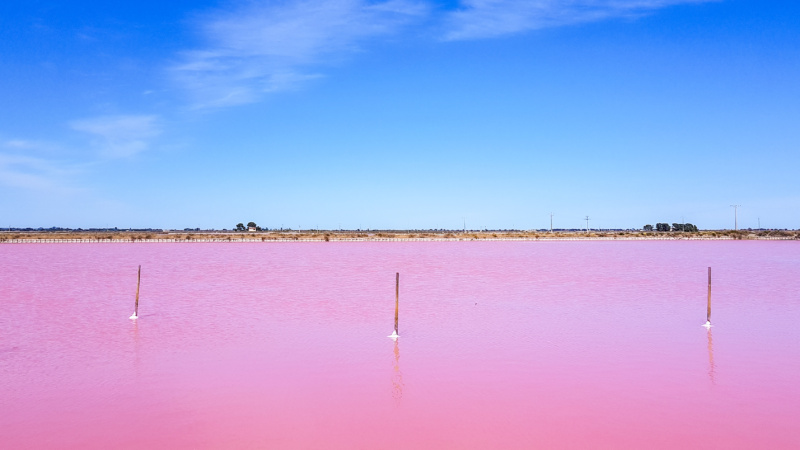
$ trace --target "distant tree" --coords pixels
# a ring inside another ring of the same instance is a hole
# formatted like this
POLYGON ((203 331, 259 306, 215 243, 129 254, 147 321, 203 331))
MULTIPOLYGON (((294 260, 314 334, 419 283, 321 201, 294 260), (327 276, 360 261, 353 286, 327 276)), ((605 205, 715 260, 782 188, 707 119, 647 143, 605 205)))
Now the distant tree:
POLYGON ((690 223, 686 223, 685 225, 684 223, 684 231, 687 232, 699 232, 698 227, 690 223))
POLYGON ((251 221, 252 222, 248 222, 247 227, 250 228, 255 228, 257 227, 256 223, 251 221))
POLYGON ((672 225, 672 231, 684 231, 684 224, 674 223, 672 225))
POLYGON ((238 223, 236 226, 236 231, 244 231, 246 229, 243 223, 238 223))
POLYGON ((656 230, 660 232, 666 232, 670 231, 670 225, 666 223, 657 223, 656 226, 656 230))
POLYGON ((644 231, 653 231, 653 226, 650 224, 646 224, 643 228, 644 231))

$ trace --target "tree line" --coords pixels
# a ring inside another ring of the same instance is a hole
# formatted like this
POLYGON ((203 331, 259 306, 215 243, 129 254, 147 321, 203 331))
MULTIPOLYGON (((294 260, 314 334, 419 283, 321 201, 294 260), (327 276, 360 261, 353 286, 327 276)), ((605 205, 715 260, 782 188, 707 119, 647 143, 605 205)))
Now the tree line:
POLYGON ((243 223, 238 223, 235 228, 235 231, 246 231, 250 229, 254 229, 257 231, 262 231, 262 228, 256 224, 257 223, 251 221, 250 223, 249 221, 246 227, 243 223))
MULTIPOLYGON (((697 226, 690 223, 673 223, 671 227, 668 223, 657 223, 654 231, 665 232, 675 231, 684 232, 697 232, 699 231, 697 226)), ((653 225, 648 224, 643 227, 643 231, 653 231, 654 229, 653 225)))

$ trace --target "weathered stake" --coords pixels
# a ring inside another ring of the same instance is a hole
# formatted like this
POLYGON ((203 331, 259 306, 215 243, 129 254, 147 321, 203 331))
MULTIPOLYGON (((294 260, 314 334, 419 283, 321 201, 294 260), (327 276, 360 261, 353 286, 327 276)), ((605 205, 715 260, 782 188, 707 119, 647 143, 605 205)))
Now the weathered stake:
POLYGON ((395 309, 394 328, 395 335, 399 334, 398 331, 399 308, 399 273, 400 272, 396 273, 396 305, 395 309))
POLYGON ((140 288, 141 270, 141 265, 139 265, 138 269, 137 284, 137 288, 135 300, 135 309, 134 316, 138 318, 138 312, 139 292, 140 288))
POLYGON ((710 323, 711 313, 711 267, 708 267, 708 288, 707 309, 707 323, 710 323))

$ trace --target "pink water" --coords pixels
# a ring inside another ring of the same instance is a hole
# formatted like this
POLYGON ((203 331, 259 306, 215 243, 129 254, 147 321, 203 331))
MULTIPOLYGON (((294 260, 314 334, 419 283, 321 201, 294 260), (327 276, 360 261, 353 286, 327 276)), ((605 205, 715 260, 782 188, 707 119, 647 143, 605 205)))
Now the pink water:
POLYGON ((1 245, 0 253, 0 448, 798 448, 800 437, 800 242, 530 242, 178 243, 1 245), (392 341, 395 272, 401 272, 399 340, 392 341), (704 329, 708 265, 713 267, 713 329, 704 329), (132 320, 137 265, 143 265, 139 320, 132 320))

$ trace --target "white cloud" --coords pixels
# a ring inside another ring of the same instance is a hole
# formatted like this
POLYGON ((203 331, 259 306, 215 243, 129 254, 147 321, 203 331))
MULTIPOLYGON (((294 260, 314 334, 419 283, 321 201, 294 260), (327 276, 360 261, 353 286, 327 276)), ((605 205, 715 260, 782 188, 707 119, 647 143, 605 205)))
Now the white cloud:
MULTIPOLYGON (((33 190, 52 190, 58 188, 63 191, 62 179, 74 172, 74 169, 65 168, 62 164, 40 158, 4 153, 0 153, 0 184, 11 187, 33 190)), ((11 141, 4 143, 4 147, 14 148, 19 141, 11 141)))
POLYGON ((103 116, 72 121, 70 125, 72 129, 90 134, 92 138, 92 142, 102 156, 118 158, 130 157, 149 148, 151 140, 161 133, 157 117, 152 115, 123 115, 119 116, 103 116))
POLYGON ((63 150, 61 146, 55 143, 40 140, 18 139, 11 139, 0 142, 0 148, 4 148, 18 153, 33 154, 57 154, 62 152, 63 150))
POLYGON ((26 140, 20 139, 13 139, 5 142, 4 145, 5 147, 24 150, 36 148, 39 146, 33 141, 26 140))
POLYGON ((284 1, 253 1, 230 11, 220 11, 200 17, 198 26, 208 46, 183 53, 180 63, 170 69, 181 85, 194 93, 198 107, 217 107, 248 103, 258 101, 265 93, 291 89, 304 81, 322 76, 313 67, 357 50, 360 43, 370 38, 393 33, 410 19, 427 14, 428 7, 411 0, 370 1, 366 0, 288 0, 284 1))
POLYGON ((160 130, 158 117, 150 115, 123 115, 121 116, 103 116, 72 121, 68 124, 74 130, 86 133, 90 144, 100 156, 89 156, 83 151, 46 141, 14 138, 0 140, 0 185, 8 187, 53 193, 68 193, 83 190, 74 185, 77 176, 83 173, 88 169, 109 158, 121 158, 131 156, 149 148, 152 140, 160 134, 160 130))
POLYGON ((658 9, 679 4, 700 3, 719 0, 461 0, 462 8, 450 14, 447 23, 446 40, 463 40, 495 37, 538 29, 597 21, 617 17, 630 17, 648 13, 658 9))

